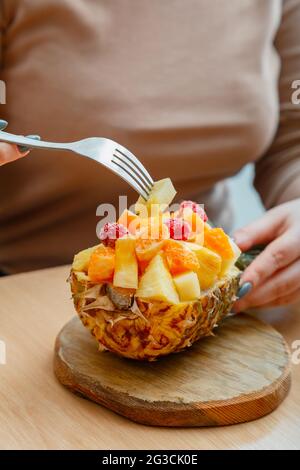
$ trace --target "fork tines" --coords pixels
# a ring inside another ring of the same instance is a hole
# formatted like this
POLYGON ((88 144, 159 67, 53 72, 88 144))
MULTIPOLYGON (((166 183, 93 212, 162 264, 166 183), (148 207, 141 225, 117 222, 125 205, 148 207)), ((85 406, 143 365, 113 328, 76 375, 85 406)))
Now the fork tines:
POLYGON ((119 171, 125 172, 126 175, 124 175, 125 179, 129 182, 129 178, 134 189, 138 191, 142 197, 146 200, 148 199, 154 183, 150 175, 138 159, 126 149, 116 148, 113 155, 112 163, 118 167, 119 171))

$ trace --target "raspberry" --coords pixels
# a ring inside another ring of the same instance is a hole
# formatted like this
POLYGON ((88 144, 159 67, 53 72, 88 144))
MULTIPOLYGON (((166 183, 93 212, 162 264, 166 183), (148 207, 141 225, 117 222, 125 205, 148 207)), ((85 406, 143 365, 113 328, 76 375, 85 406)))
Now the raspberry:
POLYGON ((185 209, 188 208, 192 210, 193 212, 198 214, 205 223, 208 219, 208 218, 205 211, 204 210, 200 205, 195 202, 191 201, 184 201, 180 204, 180 208, 179 211, 181 215, 185 209))
POLYGON ((170 218, 164 222, 167 226, 169 228, 170 236, 171 239, 178 240, 187 241, 191 233, 191 228, 188 222, 182 219, 178 218, 170 218))
POLYGON ((124 225, 116 223, 106 223, 102 229, 101 229, 99 237, 101 241, 105 246, 109 246, 113 248, 115 247, 116 238, 117 239, 121 238, 123 237, 129 233, 127 229, 124 225))

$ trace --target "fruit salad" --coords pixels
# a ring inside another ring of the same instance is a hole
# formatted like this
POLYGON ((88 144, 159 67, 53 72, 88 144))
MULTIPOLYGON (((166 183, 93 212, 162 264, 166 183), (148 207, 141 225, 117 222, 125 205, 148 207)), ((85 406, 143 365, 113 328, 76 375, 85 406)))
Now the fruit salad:
POLYGON ((204 210, 199 204, 191 201, 183 201, 177 211, 169 212, 169 206, 176 193, 169 178, 155 183, 147 203, 140 197, 135 207, 135 213, 125 210, 116 222, 105 224, 100 233, 100 244, 75 255, 71 272, 71 283, 75 307, 83 323, 97 339, 101 347, 123 356, 135 359, 154 360, 163 355, 183 350, 199 338, 212 334, 220 319, 230 311, 238 286, 239 270, 234 266, 241 252, 232 239, 219 227, 212 227, 204 210))

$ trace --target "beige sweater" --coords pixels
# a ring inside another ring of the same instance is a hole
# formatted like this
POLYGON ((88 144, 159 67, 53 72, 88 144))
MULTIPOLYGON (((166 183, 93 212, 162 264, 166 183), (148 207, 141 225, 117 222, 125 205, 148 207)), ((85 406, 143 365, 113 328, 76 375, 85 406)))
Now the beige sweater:
MULTIPOLYGON (((300 106, 291 105, 292 81, 300 78, 300 0, 41 0, 1 0, 1 78, 7 84, 7 105, 0 105, 0 117, 9 121, 11 133, 38 133, 45 139, 60 141, 74 140, 89 136, 105 136, 118 141, 129 148, 143 161, 155 179, 170 176, 178 190, 178 199, 191 198, 205 203, 211 217, 228 227, 232 218, 224 180, 238 171, 249 162, 256 162, 256 185, 267 207, 300 196, 300 106)), ((0 168, 0 269, 15 272, 69 262, 74 252, 95 242, 96 208, 102 202, 116 202, 118 194, 128 194, 132 200, 136 197, 122 181, 94 162, 70 154, 34 151, 28 158, 0 168)))

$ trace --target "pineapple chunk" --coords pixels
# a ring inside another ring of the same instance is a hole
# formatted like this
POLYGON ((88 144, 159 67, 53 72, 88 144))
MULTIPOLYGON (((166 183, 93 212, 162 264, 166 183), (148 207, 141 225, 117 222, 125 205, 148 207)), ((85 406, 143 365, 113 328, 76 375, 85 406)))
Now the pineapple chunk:
POLYGON ((239 248, 231 238, 229 238, 229 242, 230 242, 233 253, 232 257, 228 259, 223 258, 222 260, 222 264, 221 271, 219 275, 219 277, 223 277, 224 276, 232 269, 240 255, 241 255, 241 251, 239 248))
POLYGON ((188 242, 183 242, 186 248, 187 248, 193 251, 197 254, 199 252, 201 252, 203 247, 197 243, 196 242, 192 242, 186 241, 188 242))
POLYGON ((140 196, 136 204, 135 209, 136 213, 143 217, 147 217, 147 214, 154 216, 162 212, 167 208, 174 198, 176 194, 176 191, 169 177, 156 182, 155 182, 149 197, 147 201, 146 201, 140 196))
POLYGON ((115 250, 115 268, 113 280, 113 285, 117 287, 127 288, 132 289, 137 289, 138 285, 138 265, 135 253, 135 240, 131 238, 121 238, 116 241, 115 250))
POLYGON ((180 298, 180 301, 184 302, 189 301, 193 301, 199 299, 201 295, 199 282, 197 274, 194 272, 187 272, 173 278, 176 288, 180 298))
POLYGON ((179 298, 171 275, 161 254, 157 254, 152 260, 140 280, 139 287, 136 293, 136 296, 142 299, 153 301, 162 301, 171 304, 175 304, 179 303, 179 298))
POLYGON ((199 249, 195 252, 197 256, 200 266, 198 273, 197 272, 201 288, 202 289, 207 289, 211 287, 216 281, 219 274, 221 270, 222 264, 222 260, 221 256, 209 249, 204 247, 199 246, 199 249))
POLYGON ((99 245, 92 247, 79 252, 74 257, 72 268, 74 271, 78 271, 87 272, 90 260, 92 254, 99 245))

